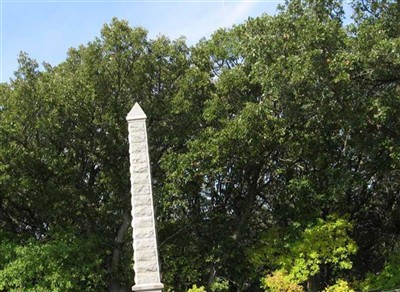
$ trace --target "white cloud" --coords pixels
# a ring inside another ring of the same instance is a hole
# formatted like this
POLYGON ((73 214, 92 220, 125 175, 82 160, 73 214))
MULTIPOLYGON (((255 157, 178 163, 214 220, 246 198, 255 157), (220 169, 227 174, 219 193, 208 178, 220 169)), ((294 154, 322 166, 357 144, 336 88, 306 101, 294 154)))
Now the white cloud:
POLYGON ((244 2, 235 3, 230 8, 229 6, 228 10, 224 2, 224 19, 223 26, 230 26, 236 23, 241 22, 247 18, 252 10, 257 4, 257 2, 256 2, 242 1, 244 2))
POLYGON ((255 13, 255 10, 261 6, 259 2, 254 1, 230 2, 223 2, 213 3, 213 5, 204 5, 202 11, 194 16, 193 11, 189 12, 192 17, 190 20, 186 21, 187 25, 182 25, 182 22, 174 31, 169 34, 173 38, 182 35, 186 37, 189 44, 193 44, 203 37, 208 37, 215 31, 220 28, 228 28, 235 24, 244 22, 249 16, 259 15, 264 11, 259 9, 259 13, 255 13))

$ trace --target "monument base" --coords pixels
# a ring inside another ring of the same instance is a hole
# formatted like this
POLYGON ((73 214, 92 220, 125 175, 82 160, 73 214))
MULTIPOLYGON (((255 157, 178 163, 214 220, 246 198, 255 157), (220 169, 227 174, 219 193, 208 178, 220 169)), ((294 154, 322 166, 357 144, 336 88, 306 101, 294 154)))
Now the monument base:
POLYGON ((165 286, 161 283, 150 283, 148 284, 143 284, 135 285, 132 287, 132 291, 136 291, 151 292, 161 292, 164 287, 165 286))

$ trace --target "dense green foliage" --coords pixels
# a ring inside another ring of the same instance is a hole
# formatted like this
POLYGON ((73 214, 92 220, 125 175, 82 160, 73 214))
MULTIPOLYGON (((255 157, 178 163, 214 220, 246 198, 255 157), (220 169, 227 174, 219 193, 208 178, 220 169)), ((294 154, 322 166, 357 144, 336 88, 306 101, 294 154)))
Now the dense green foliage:
POLYGON ((393 1, 353 1, 354 12, 352 24, 346 25, 340 0, 291 0, 274 16, 265 15, 229 29, 221 29, 192 47, 187 46, 184 39, 170 40, 163 36, 150 41, 144 28, 130 28, 126 22, 115 19, 103 27, 100 38, 69 51, 66 61, 54 67, 46 63, 41 71, 35 61, 22 52, 15 78, 0 87, 0 291, 111 291, 130 290, 133 280, 130 222, 130 185, 126 115, 136 101, 147 113, 162 276, 167 291, 185 291, 190 288, 211 291, 293 291, 312 290, 389 289, 399 287, 400 193, 400 3, 393 1))
POLYGON ((301 283, 308 281, 311 288, 321 282, 321 277, 325 277, 324 282, 329 281, 329 272, 340 276, 340 270, 347 270, 351 269, 352 265, 350 258, 356 251, 356 246, 354 241, 348 236, 348 232, 351 227, 347 221, 342 219, 334 220, 330 218, 326 221, 320 220, 313 226, 304 230, 300 240, 294 242, 285 250, 280 252, 280 257, 278 247, 271 244, 259 243, 261 249, 251 253, 261 258, 260 254, 269 256, 262 262, 275 262, 281 269, 274 271, 272 275, 267 275, 262 282, 267 291, 285 287, 285 290, 302 291, 301 283), (268 254, 272 249, 274 254, 268 254))

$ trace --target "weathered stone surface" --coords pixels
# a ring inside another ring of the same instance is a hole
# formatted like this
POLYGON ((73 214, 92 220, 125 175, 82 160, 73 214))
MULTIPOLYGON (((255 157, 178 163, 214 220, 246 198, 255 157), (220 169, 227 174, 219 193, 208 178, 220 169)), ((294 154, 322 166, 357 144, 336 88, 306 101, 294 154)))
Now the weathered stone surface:
POLYGON ((147 184, 139 184, 134 187, 135 192, 139 195, 140 194, 149 194, 150 192, 150 187, 147 182, 147 184))
POLYGON ((137 152, 135 152, 130 155, 130 161, 135 164, 143 163, 145 164, 147 163, 147 159, 144 155, 136 153, 137 152))
POLYGON ((146 136, 144 135, 132 134, 129 139, 130 143, 137 143, 138 145, 145 146, 146 136))
MULTIPOLYGON (((154 261, 142 261, 134 264, 135 270, 136 271, 139 273, 153 272, 157 272, 157 267, 155 266, 156 262, 154 261)), ((139 278, 138 280, 140 280, 139 278)))
POLYGON ((138 173, 138 174, 142 173, 147 170, 147 166, 146 163, 142 163, 134 162, 136 166, 136 167, 132 169, 132 173, 138 173))
POLYGON ((150 170, 150 164, 148 151, 146 127, 146 116, 138 104, 135 105, 127 116, 129 135, 129 145, 130 163, 132 203, 132 218, 134 256, 135 284, 132 288, 133 291, 137 291, 162 292, 163 285, 160 281, 156 236, 154 222, 154 212, 152 200, 152 194, 150 170))
POLYGON ((137 256, 137 262, 139 263, 143 261, 151 261, 155 263, 156 263, 157 260, 155 250, 154 252, 154 248, 150 249, 144 250, 137 256))
POLYGON ((143 206, 144 207, 149 206, 147 205, 152 204, 151 200, 151 196, 149 195, 138 195, 135 199, 134 197, 134 202, 135 206, 139 207, 143 206))
POLYGON ((149 182, 149 176, 150 174, 143 171, 144 172, 136 173, 132 168, 131 174, 135 176, 131 179, 135 184, 133 185, 133 189, 135 189, 136 184, 148 184, 149 182))
POLYGON ((151 197, 151 190, 150 188, 145 186, 142 184, 140 184, 144 186, 142 186, 135 188, 132 189, 133 193, 134 191, 135 197, 132 199, 136 199, 140 200, 143 197, 151 197))
POLYGON ((129 123, 129 130, 134 131, 144 131, 145 127, 145 123, 141 121, 135 121, 137 122, 133 122, 129 123))
POLYGON ((144 250, 151 249, 155 249, 155 244, 153 240, 154 239, 142 239, 134 238, 134 248, 136 245, 135 253, 138 249, 139 251, 144 250))
POLYGON ((151 217, 149 216, 145 217, 139 217, 134 219, 133 222, 133 228, 137 228, 139 227, 144 228, 148 228, 148 227, 152 228, 153 226, 153 221, 151 217))
POLYGON ((146 228, 139 227, 141 228, 137 227, 136 226, 136 230, 135 234, 137 239, 154 238, 154 228, 152 227, 144 227, 146 228))
POLYGON ((134 217, 142 217, 153 216, 153 214, 152 210, 148 210, 150 209, 146 206, 141 205, 137 206, 133 203, 134 206, 133 207, 132 213, 134 217))
MULTIPOLYGON (((143 273, 135 272, 139 277, 143 281, 142 284, 149 284, 154 283, 154 279, 157 279, 158 275, 158 273, 156 272, 147 272, 143 273)), ((137 286, 141 286, 139 285, 134 285, 137 286)), ((133 291, 137 291, 139 290, 135 290, 133 291)), ((160 291, 159 289, 158 291, 160 291)))
MULTIPOLYGON (((145 155, 147 152, 147 148, 145 147, 137 147, 137 150, 134 152, 130 151, 130 154, 143 155, 145 155)), ((134 145, 134 143, 129 143, 132 145, 134 145)), ((147 162, 147 158, 145 158, 146 160, 147 162)))

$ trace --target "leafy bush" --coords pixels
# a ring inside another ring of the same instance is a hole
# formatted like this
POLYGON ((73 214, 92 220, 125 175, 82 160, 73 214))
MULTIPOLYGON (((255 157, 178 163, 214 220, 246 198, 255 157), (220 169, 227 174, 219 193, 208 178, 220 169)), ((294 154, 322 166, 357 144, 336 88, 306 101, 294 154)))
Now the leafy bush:
POLYGON ((323 264, 331 264, 336 270, 349 269, 353 266, 349 256, 356 253, 357 249, 356 243, 348 236, 348 232, 351 230, 352 226, 347 220, 330 216, 327 220, 318 219, 315 225, 308 228, 303 232, 302 239, 293 244, 291 251, 291 258, 284 258, 284 267, 289 270, 292 277, 300 282, 306 281, 310 276, 314 276, 320 272, 320 266, 323 264))
POLYGON ((323 291, 327 292, 354 292, 354 290, 350 288, 348 282, 340 279, 336 282, 336 284, 328 287, 323 291))
POLYGON ((206 290, 204 286, 197 287, 197 285, 195 284, 186 292, 206 292, 206 290))
POLYGON ((365 281, 361 285, 362 289, 366 291, 372 289, 381 289, 385 290, 399 288, 400 286, 400 250, 397 250, 390 256, 383 269, 381 272, 375 275, 371 273, 368 274, 365 281))
POLYGON ((3 240, 0 245, 0 291, 83 291, 104 290, 105 286, 103 280, 105 270, 102 266, 101 256, 98 252, 98 242, 92 238, 86 238, 82 239, 63 237, 62 236, 48 241, 31 240, 23 244, 17 244, 9 240, 3 240))
POLYGON ((210 288, 210 291, 213 292, 224 292, 229 291, 229 283, 228 281, 221 278, 217 278, 216 281, 213 282, 210 288))
POLYGON ((288 275, 286 271, 282 269, 283 270, 279 270, 275 271, 272 275, 269 275, 262 279, 262 287, 266 290, 264 291, 281 292, 299 292, 303 291, 303 287, 299 285, 294 281, 290 275, 288 275))
MULTIPOLYGON (((264 288, 268 291, 302 291, 300 284, 305 282, 320 273, 321 265, 331 265, 335 271, 349 269, 353 266, 349 256, 357 252, 357 247, 354 241, 348 236, 348 232, 351 230, 352 226, 347 220, 340 218, 336 218, 330 215, 327 220, 318 219, 315 224, 307 228, 303 231, 300 239, 291 243, 287 253, 280 256, 280 269, 273 272, 273 274, 266 277, 262 280, 264 288)), ((343 281, 338 283, 333 287, 342 287, 337 285, 344 285, 343 281)))

